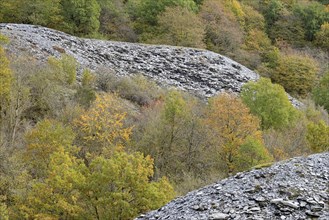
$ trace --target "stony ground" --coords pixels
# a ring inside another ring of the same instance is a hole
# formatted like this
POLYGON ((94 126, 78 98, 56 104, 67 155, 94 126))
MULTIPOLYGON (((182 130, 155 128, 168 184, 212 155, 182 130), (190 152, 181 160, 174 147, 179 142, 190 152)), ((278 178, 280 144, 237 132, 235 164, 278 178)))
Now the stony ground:
POLYGON ((49 56, 60 56, 61 52, 74 56, 82 67, 88 67, 94 70, 105 67, 114 70, 117 75, 128 75, 137 73, 141 73, 155 80, 161 84, 178 87, 206 97, 210 96, 224 90, 236 92, 240 90, 242 84, 250 80, 256 80, 259 76, 254 72, 226 57, 209 51, 197 49, 189 48, 166 46, 159 46, 138 44, 96 40, 78 38, 50 29, 38 26, 18 24, 0 24, 0 33, 9 37, 11 41, 7 48, 10 54, 20 54, 25 51, 38 60, 44 60, 49 56))
POLYGON ((275 219, 289 220, 306 219, 314 219, 329 220, 329 153, 313 155, 308 157, 301 157, 277 163, 270 167, 243 172, 214 184, 189 193, 185 196, 175 199, 160 209, 139 217, 138 220, 154 220, 158 219, 179 220, 205 220, 228 219, 266 219, 270 220, 275 219))
MULTIPOLYGON (((10 43, 6 46, 8 53, 14 56, 25 54, 43 62, 50 56, 54 56, 58 57, 64 53, 73 56, 78 62, 80 66, 80 73, 87 67, 93 70, 111 69, 117 76, 123 76, 135 74, 142 74, 155 81, 162 86, 171 86, 188 91, 202 98, 207 98, 224 91, 239 92, 243 84, 251 80, 255 80, 259 79, 259 75, 240 64, 224 56, 207 50, 159 45, 150 45, 98 40, 78 38, 58 31, 34 25, 14 24, 0 24, 0 33, 10 38, 10 43)), ((300 102, 288 96, 294 106, 303 106, 300 102)))

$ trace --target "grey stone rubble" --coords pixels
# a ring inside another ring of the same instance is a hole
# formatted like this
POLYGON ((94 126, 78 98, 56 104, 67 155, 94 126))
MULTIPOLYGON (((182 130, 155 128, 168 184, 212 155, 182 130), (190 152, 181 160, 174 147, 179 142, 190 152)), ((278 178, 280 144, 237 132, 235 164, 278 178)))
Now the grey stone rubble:
POLYGON ((308 157, 299 157, 277 163, 270 167, 243 172, 236 175, 200 189, 189 193, 185 196, 176 199, 159 209, 138 217, 137 220, 200 220, 233 219, 241 220, 248 219, 266 219, 271 220, 276 219, 285 220, 312 219, 329 220, 329 152, 326 153, 312 155, 308 157))
MULTIPOLYGON (((77 38, 61 32, 39 26, 18 24, 0 24, 0 32, 10 38, 11 42, 7 46, 7 50, 12 54, 21 54, 22 52, 27 52, 38 60, 43 61, 50 56, 54 56, 58 57, 63 53, 71 55, 79 62, 81 69, 87 67, 93 70, 104 68, 111 68, 118 76, 123 76, 140 73, 154 80, 162 85, 173 86, 193 93, 201 97, 210 97, 220 92, 226 91, 239 92, 243 84, 251 80, 257 80, 259 75, 238 63, 224 56, 205 50, 189 48, 168 46, 160 46, 139 44, 97 40, 77 38)), ((301 104, 290 97, 296 107, 301 104)))

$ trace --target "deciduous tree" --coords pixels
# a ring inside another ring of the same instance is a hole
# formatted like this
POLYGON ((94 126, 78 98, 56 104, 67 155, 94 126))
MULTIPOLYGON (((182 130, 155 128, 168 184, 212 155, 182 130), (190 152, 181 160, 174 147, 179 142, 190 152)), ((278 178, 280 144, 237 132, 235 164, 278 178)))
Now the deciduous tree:
POLYGON ((72 146, 75 136, 71 128, 63 125, 57 121, 51 120, 46 119, 46 120, 39 122, 35 128, 30 131, 26 134, 26 138, 27 146, 25 154, 25 161, 29 161, 30 170, 33 176, 38 177, 43 177, 45 176, 50 165, 51 160, 50 158, 52 154, 59 151, 59 149, 64 148, 70 152, 74 152, 76 149, 72 146))
POLYGON ((199 18, 194 12, 190 11, 186 8, 180 6, 175 7, 167 7, 163 13, 159 15, 158 20, 159 27, 160 31, 160 35, 156 38, 156 42, 159 43, 180 46, 192 47, 203 48, 204 46, 203 40, 205 32, 202 22, 199 18))
POLYGON ((144 157, 141 153, 128 154, 124 152, 115 152, 108 160, 101 156, 94 159, 90 165, 89 170, 89 174, 86 180, 86 184, 83 189, 86 203, 88 208, 86 211, 87 215, 94 219, 130 219, 135 217, 140 213, 157 208, 169 201, 175 195, 172 187, 166 178, 163 178, 157 182, 149 182, 153 175, 153 160, 148 156, 144 157))
POLYGON ((316 104, 322 106, 329 112, 329 72, 327 72, 321 79, 319 83, 313 90, 313 98, 316 104))
POLYGON ((251 140, 249 138, 260 141, 262 144, 261 133, 259 126, 259 121, 257 117, 252 115, 249 109, 239 98, 234 95, 226 94, 221 94, 209 100, 209 106, 206 113, 205 123, 209 126, 211 134, 213 135, 212 139, 213 147, 210 151, 213 156, 212 160, 216 162, 216 156, 219 164, 224 162, 227 175, 228 174, 238 171, 237 163, 238 158, 243 156, 239 155, 241 146, 247 143, 247 140, 251 140))
POLYGON ((262 129, 267 129, 272 128, 279 129, 284 127, 292 123, 297 119, 298 113, 296 109, 292 106, 282 86, 276 84, 272 84, 269 79, 262 78, 256 82, 249 82, 242 87, 241 97, 244 103, 249 107, 251 112, 259 118, 261 122, 262 129))
POLYGON ((317 153, 327 151, 329 150, 329 126, 324 123, 326 122, 323 121, 321 121, 317 123, 310 122, 307 127, 307 135, 306 137, 312 151, 312 152, 317 153))
POLYGON ((116 149, 122 149, 127 142, 129 141, 132 128, 125 125, 125 120, 126 114, 120 102, 119 98, 114 95, 109 94, 97 95, 95 102, 91 107, 82 114, 79 118, 74 121, 74 126, 76 129, 78 136, 78 142, 82 149, 84 157, 86 153, 90 153, 94 157, 104 153, 109 157, 116 149))

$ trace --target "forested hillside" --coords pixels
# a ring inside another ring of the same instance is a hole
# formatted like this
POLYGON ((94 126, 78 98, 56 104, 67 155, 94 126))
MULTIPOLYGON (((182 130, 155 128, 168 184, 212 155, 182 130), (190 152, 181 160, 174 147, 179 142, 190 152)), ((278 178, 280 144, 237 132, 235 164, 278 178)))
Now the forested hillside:
POLYGON ((0 35, 0 219, 131 219, 146 211, 159 208, 176 196, 257 165, 266 164, 285 159, 329 150, 329 2, 325 0, 158 0, 1 0, 0 5, 0 23, 21 23, 42 25, 81 37, 154 44, 162 44, 207 49, 227 56, 258 72, 264 78, 244 84, 240 93, 222 93, 205 100, 176 89, 162 87, 139 74, 129 77, 117 77, 112 69, 84 70, 78 78, 77 71, 82 69, 74 58, 57 48, 62 53, 61 57, 45 57, 46 63, 41 63, 29 56, 26 48, 20 48, 21 54, 13 56, 4 49, 11 39, 0 35), (305 104, 300 108, 293 107, 289 101, 286 92, 301 100, 305 104))

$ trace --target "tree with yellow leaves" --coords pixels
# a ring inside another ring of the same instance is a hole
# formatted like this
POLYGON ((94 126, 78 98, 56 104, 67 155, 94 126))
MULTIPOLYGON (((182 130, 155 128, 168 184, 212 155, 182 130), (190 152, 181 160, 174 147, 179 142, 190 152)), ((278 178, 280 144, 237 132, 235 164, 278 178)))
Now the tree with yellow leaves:
MULTIPOLYGON (((248 107, 237 97, 231 94, 221 94, 209 100, 209 106, 206 112, 205 124, 209 126, 209 131, 212 136, 212 141, 213 149, 211 149, 210 156, 217 157, 218 162, 222 161, 225 165, 225 168, 227 175, 241 169, 238 166, 238 158, 249 157, 249 155, 241 155, 241 152, 245 151, 244 149, 240 150, 241 146, 247 147, 249 146, 253 147, 255 145, 244 145, 251 140, 261 143, 262 148, 263 148, 259 120, 256 116, 251 115, 248 107)), ((254 157, 250 153, 250 157, 254 157)), ((213 161, 216 161, 214 158, 213 161)))
POLYGON ((144 157, 141 153, 128 154, 125 152, 114 152, 111 158, 106 159, 102 156, 95 158, 91 163, 89 167, 89 172, 87 176, 86 183, 83 188, 83 193, 87 207, 86 216, 90 219, 109 219, 113 220, 124 219, 132 219, 141 213, 160 207, 174 197, 174 191, 167 178, 163 178, 156 182, 149 181, 153 176, 153 160, 148 156, 144 157))
MULTIPOLYGON (((4 48, 0 46, 0 110, 3 110, 4 105, 9 101, 9 98, 12 80, 12 72, 9 66, 9 61, 6 56, 4 48)), ((5 36, 0 35, 0 43, 9 41, 4 37, 5 36)))
POLYGON ((46 174, 49 167, 51 155, 56 152, 63 147, 67 150, 71 152, 75 152, 75 148, 72 145, 75 135, 70 127, 65 126, 58 122, 54 120, 47 120, 39 122, 36 127, 27 133, 25 137, 26 138, 27 146, 24 156, 24 159, 29 162, 30 171, 33 176, 37 178, 44 177, 46 174))
POLYGON ((48 220, 57 219, 80 219, 84 212, 83 204, 80 198, 81 193, 80 190, 80 186, 85 184, 84 168, 84 164, 63 148, 65 147, 59 147, 56 151, 49 156, 49 163, 44 179, 35 179, 30 183, 31 187, 25 197, 20 197, 17 204, 19 212, 19 214, 25 218, 32 219, 50 219, 48 220))
POLYGON ((81 115, 73 124, 76 129, 78 136, 78 142, 81 147, 82 145, 82 154, 90 153, 92 157, 98 156, 103 153, 107 154, 108 157, 116 150, 123 149, 123 146, 129 141, 132 128, 130 127, 126 127, 124 123, 125 122, 126 114, 124 111, 119 99, 116 95, 110 94, 104 94, 102 95, 98 95, 92 106, 81 115))

